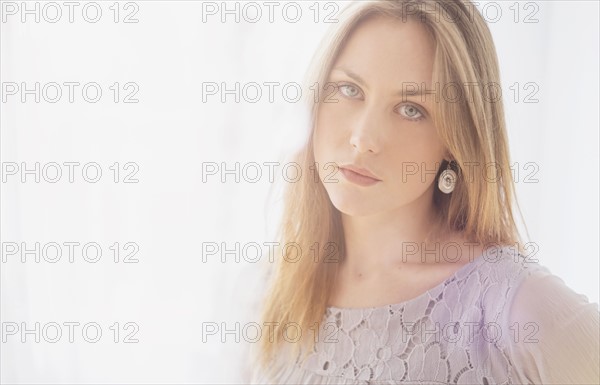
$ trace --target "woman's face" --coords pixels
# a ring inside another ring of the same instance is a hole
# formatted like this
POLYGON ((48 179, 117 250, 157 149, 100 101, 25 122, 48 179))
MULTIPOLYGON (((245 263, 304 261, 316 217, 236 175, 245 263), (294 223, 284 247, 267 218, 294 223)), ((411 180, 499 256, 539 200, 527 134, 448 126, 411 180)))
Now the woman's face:
POLYGON ((441 162, 447 154, 432 121, 433 96, 401 95, 402 90, 432 90, 434 43, 419 22, 410 20, 405 22, 384 17, 376 17, 365 21, 355 29, 334 64, 328 80, 337 86, 330 84, 325 88, 318 114, 313 138, 314 154, 320 177, 334 206, 343 213, 350 215, 369 215, 401 208, 419 199, 432 199, 435 176, 441 162), (353 182, 351 173, 348 178, 342 168, 346 164, 369 170, 379 181, 369 180, 353 182))

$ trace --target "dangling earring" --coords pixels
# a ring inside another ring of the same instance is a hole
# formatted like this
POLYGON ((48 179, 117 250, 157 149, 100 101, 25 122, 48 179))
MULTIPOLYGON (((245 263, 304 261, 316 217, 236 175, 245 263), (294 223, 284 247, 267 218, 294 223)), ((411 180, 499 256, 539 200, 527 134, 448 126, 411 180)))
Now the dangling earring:
POLYGON ((447 194, 451 193, 454 189, 457 181, 457 173, 450 168, 450 162, 447 163, 447 169, 442 172, 439 178, 438 187, 443 193, 447 194))

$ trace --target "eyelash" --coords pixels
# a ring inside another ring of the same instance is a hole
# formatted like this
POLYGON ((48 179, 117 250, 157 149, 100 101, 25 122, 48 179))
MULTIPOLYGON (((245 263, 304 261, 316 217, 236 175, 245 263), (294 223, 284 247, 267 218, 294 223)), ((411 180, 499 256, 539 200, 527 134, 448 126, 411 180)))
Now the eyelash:
MULTIPOLYGON (((426 115, 419 106, 414 104, 410 103, 409 104, 405 104, 399 107, 403 107, 406 106, 415 108, 421 116, 418 118, 412 118, 404 116, 403 117, 408 120, 413 121, 419 121, 425 119, 426 115)), ((360 91, 359 87, 353 84, 349 83, 337 83, 336 86, 337 89, 344 87, 353 87, 358 90, 360 91)), ((345 95, 343 96, 352 99, 352 97, 349 97, 345 95)))

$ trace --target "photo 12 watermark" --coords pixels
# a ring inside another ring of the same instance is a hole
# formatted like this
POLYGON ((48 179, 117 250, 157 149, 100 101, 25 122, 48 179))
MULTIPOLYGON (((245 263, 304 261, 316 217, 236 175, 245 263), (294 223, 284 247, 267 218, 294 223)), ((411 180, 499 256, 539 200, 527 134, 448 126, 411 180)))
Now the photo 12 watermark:
POLYGON ((135 82, 128 81, 123 83, 117 82, 109 84, 103 84, 93 81, 84 83, 72 81, 67 82, 2 82, 2 103, 67 103, 74 104, 78 103, 95 104, 101 101, 116 103, 134 104, 140 102, 136 97, 140 89, 139 85, 135 82))
POLYGON ((134 24, 140 21, 138 17, 140 9, 139 2, 125 1, 101 1, 97 2, 63 1, 56 2, 54 1, 2 1, 0 4, 1 18, 0 19, 3 24, 17 23, 41 23, 54 24, 58 23, 79 24, 83 23, 94 24, 104 21, 114 23, 134 24))
POLYGON ((43 183, 53 184, 62 183, 80 183, 93 184, 103 181, 109 181, 117 184, 121 183, 126 184, 135 184, 140 182, 137 175, 141 167, 135 162, 124 162, 126 163, 115 162, 111 164, 103 164, 92 161, 84 163, 76 161, 65 161, 59 162, 52 161, 48 162, 2 162, 0 167, 1 173, 0 179, 3 184, 8 183, 34 183, 38 184, 43 183))
POLYGON ((111 243, 90 241, 86 242, 71 241, 51 242, 19 242, 3 241, 1 244, 1 260, 3 264, 13 263, 47 263, 51 264, 64 263, 72 264, 75 263, 84 263, 95 264, 102 261, 109 261, 113 263, 136 264, 140 262, 138 254, 141 246, 136 242, 115 242, 111 243))
POLYGON ((23 344, 30 343, 47 343, 51 344, 62 343, 79 343, 83 342, 87 343, 110 342, 117 344, 122 343, 139 343, 139 339, 136 336, 140 328, 137 322, 115 322, 108 324, 101 323, 93 321, 84 322, 76 321, 62 321, 58 322, 54 321, 42 322, 21 322, 7 321, 2 323, 2 344, 18 342, 23 344))
POLYGON ((202 1, 201 19, 202 23, 218 22, 221 23, 267 23, 271 24, 278 23, 296 24, 305 21, 330 24, 339 22, 337 17, 340 11, 339 3, 327 1, 304 1, 300 2, 294 1, 202 1))

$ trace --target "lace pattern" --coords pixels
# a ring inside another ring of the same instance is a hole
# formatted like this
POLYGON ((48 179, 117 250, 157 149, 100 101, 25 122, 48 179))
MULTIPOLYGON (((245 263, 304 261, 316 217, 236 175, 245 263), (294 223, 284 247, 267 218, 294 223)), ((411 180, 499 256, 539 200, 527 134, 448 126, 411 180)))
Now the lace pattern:
MULTIPOLYGON (((413 299, 401 303, 371 308, 327 308, 314 350, 303 362, 298 357, 295 363, 280 363, 275 383, 410 384, 512 384, 515 380, 511 377, 513 364, 505 348, 511 332, 507 324, 505 306, 509 303, 512 290, 521 279, 536 270, 546 268, 528 260, 511 247, 501 247, 488 252, 463 266, 442 283, 413 299)), ((266 379, 257 377, 256 382, 265 383, 266 379)))

